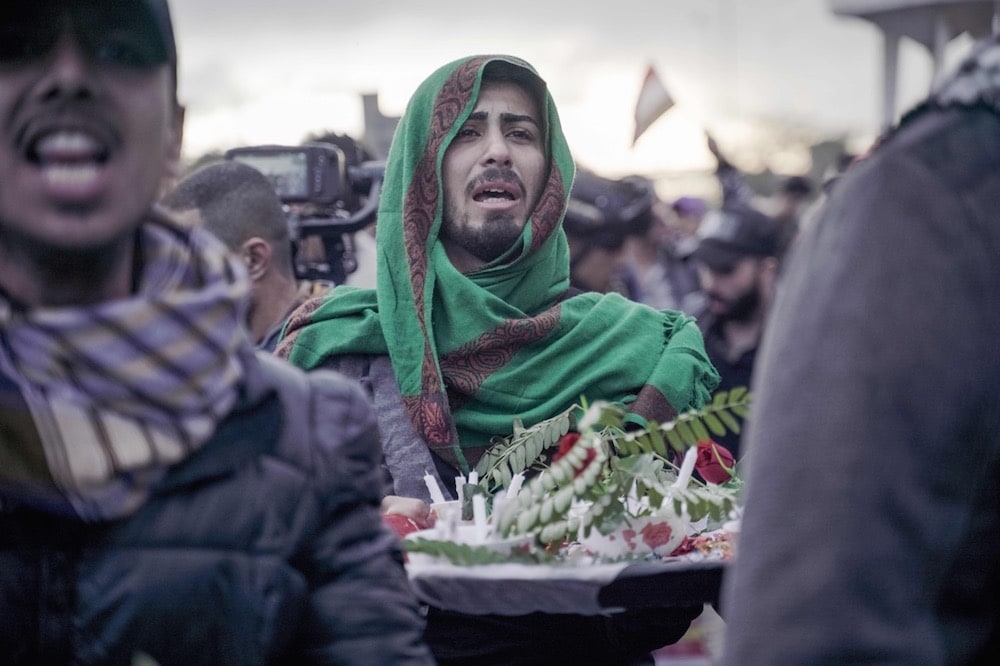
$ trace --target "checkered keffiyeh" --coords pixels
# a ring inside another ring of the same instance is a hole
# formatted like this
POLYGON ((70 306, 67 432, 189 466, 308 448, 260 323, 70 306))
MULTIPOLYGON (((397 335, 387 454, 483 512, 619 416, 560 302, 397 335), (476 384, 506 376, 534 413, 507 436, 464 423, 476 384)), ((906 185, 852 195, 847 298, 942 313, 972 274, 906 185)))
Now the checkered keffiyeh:
MULTIPOLYGON (((250 345, 242 326, 250 286, 242 265, 208 233, 181 228, 155 215, 142 228, 143 269, 135 296, 85 307, 37 308, 18 313, 0 300, 0 369, 19 385, 38 436, 0 443, 5 447, 42 446, 47 467, 33 478, 12 478, 0 468, 0 484, 36 485, 53 482, 79 516, 89 519, 115 518, 133 511, 148 494, 150 482, 169 465, 184 459, 208 440, 219 422, 234 406, 243 372, 241 352, 250 345)), ((43 459, 29 452, 21 458, 43 459)))

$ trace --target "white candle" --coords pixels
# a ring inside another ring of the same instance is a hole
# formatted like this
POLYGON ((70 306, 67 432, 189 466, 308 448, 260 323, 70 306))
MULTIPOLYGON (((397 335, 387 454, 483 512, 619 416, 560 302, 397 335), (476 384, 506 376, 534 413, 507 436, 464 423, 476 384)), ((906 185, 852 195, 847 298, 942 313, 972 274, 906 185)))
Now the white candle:
POLYGON ((446 501, 440 488, 437 483, 435 477, 428 472, 425 472, 424 480, 430 494, 433 503, 442 503, 446 501))
POLYGON ((468 482, 470 484, 475 485, 479 483, 479 477, 477 471, 471 471, 469 475, 468 482))
POLYGON ((487 530, 487 520, 485 498, 483 495, 477 494, 472 496, 473 516, 477 541, 481 543, 486 540, 487 530))
POLYGON ((697 451, 695 447, 691 447, 686 452, 676 481, 672 486, 682 490, 687 487, 693 471, 697 456, 697 451))
POLYGON ((502 491, 494 495, 493 499, 492 510, 490 518, 493 524, 496 524, 501 514, 508 499, 505 493, 502 491))
POLYGON ((456 496, 458 501, 461 502, 464 500, 464 485, 466 481, 464 475, 460 475, 455 477, 456 496))
POLYGON ((515 473, 512 477, 506 492, 506 496, 508 499, 516 497, 521 488, 525 476, 521 473, 515 473))

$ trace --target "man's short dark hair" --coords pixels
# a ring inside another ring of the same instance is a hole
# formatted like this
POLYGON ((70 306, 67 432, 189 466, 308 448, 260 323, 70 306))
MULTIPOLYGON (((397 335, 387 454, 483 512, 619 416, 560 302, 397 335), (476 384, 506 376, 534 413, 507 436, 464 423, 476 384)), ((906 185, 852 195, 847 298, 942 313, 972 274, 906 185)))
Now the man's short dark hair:
POLYGON ((232 250, 236 252, 247 239, 257 236, 269 242, 278 263, 291 269, 291 240, 286 216, 279 198, 270 180, 254 167, 235 161, 223 161, 207 165, 185 177, 160 202, 165 206, 175 211, 198 210, 206 228, 232 250))

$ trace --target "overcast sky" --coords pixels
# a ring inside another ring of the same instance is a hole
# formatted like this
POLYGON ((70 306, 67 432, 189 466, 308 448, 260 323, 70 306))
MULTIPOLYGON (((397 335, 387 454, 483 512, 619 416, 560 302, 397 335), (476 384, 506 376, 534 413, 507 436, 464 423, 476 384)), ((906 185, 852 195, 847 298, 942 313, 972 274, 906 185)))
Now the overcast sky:
MULTIPOLYGON (((876 134, 881 116, 881 36, 869 22, 832 15, 825 0, 610 0, 602 5, 588 0, 567 11, 546 0, 508 0, 486 3, 452 0, 276 0, 171 0, 180 54, 180 95, 188 107, 185 154, 192 158, 209 150, 264 143, 298 143, 311 131, 332 130, 360 136, 362 129, 361 93, 378 92, 383 114, 400 115, 411 92, 428 73, 446 62, 473 53, 512 53, 532 62, 549 84, 573 150, 580 163, 611 173, 645 173, 706 168, 710 164, 701 129, 706 128, 743 157, 785 172, 801 167, 802 153, 761 139, 760 128, 786 122, 806 133, 853 138, 862 143, 876 134), (677 103, 632 146, 632 114, 645 69, 653 63, 677 103)), ((930 57, 921 47, 905 44, 898 101, 903 109, 926 93, 931 76, 930 57)))

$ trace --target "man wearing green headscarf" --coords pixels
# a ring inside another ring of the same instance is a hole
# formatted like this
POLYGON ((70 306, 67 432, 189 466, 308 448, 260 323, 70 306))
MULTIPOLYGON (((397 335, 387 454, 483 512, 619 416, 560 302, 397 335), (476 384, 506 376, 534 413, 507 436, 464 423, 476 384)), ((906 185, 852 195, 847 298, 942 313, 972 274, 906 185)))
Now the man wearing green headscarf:
MULTIPOLYGON (((472 469, 494 436, 510 434, 516 418, 527 426, 555 415, 581 400, 611 400, 627 405, 634 423, 664 422, 707 401, 718 382, 694 320, 679 313, 654 310, 616 295, 570 291, 568 245, 562 226, 575 168, 551 95, 531 64, 509 56, 472 56, 438 68, 415 92, 398 126, 387 161, 377 223, 378 268, 376 290, 337 287, 326 299, 307 303, 292 316, 276 353, 305 368, 333 367, 361 381, 371 391, 379 418, 385 460, 397 496, 429 500, 424 474, 433 474, 446 493, 456 475, 472 469)), ((643 652, 678 639, 696 611, 672 613, 648 636, 608 637, 603 618, 571 618, 566 626, 544 638, 546 624, 523 622, 517 629, 468 616, 459 623, 466 644, 477 643, 477 663, 526 663, 525 658, 565 658, 569 638, 589 663, 628 663, 643 652), (496 635, 497 649, 515 646, 510 632, 518 632, 517 658, 484 648, 482 636, 496 635)), ((443 614, 430 613, 428 637, 441 663, 465 659, 455 641, 440 640, 443 614)), ((547 615, 552 624, 567 618, 547 615)))

